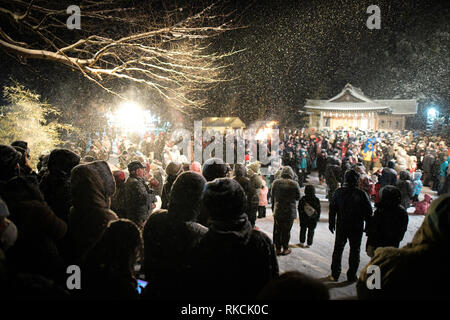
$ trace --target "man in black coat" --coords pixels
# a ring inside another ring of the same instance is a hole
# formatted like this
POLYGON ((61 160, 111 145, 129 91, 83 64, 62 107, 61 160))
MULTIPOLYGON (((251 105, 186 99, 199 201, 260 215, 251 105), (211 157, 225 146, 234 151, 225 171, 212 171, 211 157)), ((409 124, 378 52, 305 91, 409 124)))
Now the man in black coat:
POLYGON ((227 178, 219 178, 206 184, 202 196, 202 202, 208 213, 211 222, 207 232, 193 251, 188 264, 188 273, 184 287, 190 299, 212 300, 216 301, 225 300, 250 300, 255 299, 261 290, 272 280, 278 277, 279 271, 277 260, 272 242, 268 236, 261 232, 252 228, 244 211, 246 199, 244 191, 237 181, 227 178))
POLYGON ((274 224, 273 239, 277 255, 281 254, 286 255, 292 252, 289 248, 290 232, 295 218, 297 217, 297 203, 300 199, 300 189, 298 183, 294 179, 295 175, 291 167, 287 166, 284 166, 281 172, 281 178, 274 181, 271 191, 271 197, 274 204, 274 224))
POLYGON ((387 166, 382 169, 381 177, 379 179, 380 186, 383 187, 389 185, 393 185, 394 187, 397 183, 397 173, 395 169, 394 170, 395 164, 394 160, 389 160, 387 166))
POLYGON ((146 184, 143 178, 145 167, 140 161, 132 161, 128 166, 128 168, 130 175, 125 184, 125 199, 127 211, 127 217, 134 222, 140 227, 142 227, 153 209, 156 198, 151 189, 146 184))
POLYGON ((256 220, 256 212, 253 211, 254 205, 254 197, 256 193, 255 189, 252 185, 249 178, 247 176, 247 172, 246 167, 242 164, 239 163, 235 165, 234 171, 234 175, 233 179, 239 183, 243 189, 245 193, 247 201, 246 202, 246 207, 245 211, 253 228, 256 220))
POLYGON ((356 275, 360 260, 360 249, 364 227, 364 223, 368 221, 372 214, 372 207, 369 199, 366 193, 356 186, 360 175, 353 169, 346 172, 344 180, 344 185, 336 190, 330 202, 329 219, 329 228, 332 233, 336 230, 335 244, 332 259, 330 280, 337 281, 341 272, 341 263, 343 251, 348 239, 350 244, 349 269, 347 272, 347 281, 355 281, 358 275, 356 275))

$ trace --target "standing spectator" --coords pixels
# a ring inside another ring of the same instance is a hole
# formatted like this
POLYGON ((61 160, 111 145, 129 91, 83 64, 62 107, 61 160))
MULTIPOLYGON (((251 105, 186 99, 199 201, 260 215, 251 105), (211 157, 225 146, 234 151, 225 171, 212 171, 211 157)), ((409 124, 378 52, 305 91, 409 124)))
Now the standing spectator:
POLYGON ((379 179, 380 186, 383 187, 387 185, 391 185, 395 186, 397 183, 397 171, 395 171, 394 166, 395 168, 395 163, 393 160, 389 160, 387 164, 387 166, 382 169, 381 177, 379 179))
POLYGON ((195 222, 200 210, 200 200, 206 180, 199 174, 192 172, 184 172, 177 177, 172 187, 168 211, 161 210, 151 215, 144 226, 143 233, 145 251, 143 269, 146 279, 150 284, 146 289, 144 294, 145 298, 165 299, 186 298, 181 295, 181 286, 185 273, 186 263, 193 249, 209 229, 195 222))
POLYGON ((244 191, 237 181, 227 178, 220 178, 206 184, 203 193, 202 202, 211 219, 210 228, 192 253, 189 260, 189 274, 186 278, 187 283, 185 286, 186 292, 190 297, 203 300, 223 300, 232 297, 236 300, 242 300, 255 299, 257 295, 267 283, 278 276, 279 270, 272 242, 265 234, 252 228, 244 212, 246 199, 244 191), (203 282, 199 285, 200 278, 203 282))
POLYGON ((42 178, 39 187, 43 195, 45 200, 52 209, 55 214, 66 222, 68 221, 69 212, 72 205, 70 175, 73 168, 80 163, 80 156, 67 149, 55 149, 50 153, 47 165, 48 171, 42 178))
POLYGON ((411 181, 410 175, 408 171, 404 170, 400 172, 399 176, 399 180, 396 185, 399 189, 401 193, 402 197, 401 205, 407 210, 410 206, 411 202, 411 198, 413 195, 413 184, 411 181))
POLYGON ((357 188, 357 184, 359 179, 359 174, 353 169, 346 172, 343 187, 337 189, 330 203, 329 224, 329 228, 332 233, 336 230, 335 242, 332 259, 331 270, 332 274, 327 278, 332 281, 338 281, 341 273, 341 267, 342 253, 348 240, 350 243, 349 268, 347 272, 347 281, 355 281, 357 278, 356 274, 360 260, 360 249, 364 227, 364 222, 367 222, 372 214, 372 207, 369 199, 366 193, 362 190, 357 188))
POLYGON ((321 208, 320 201, 315 195, 315 188, 311 185, 307 185, 305 188, 305 196, 300 199, 298 206, 299 217, 300 223, 300 246, 305 248, 306 233, 308 233, 307 239, 307 243, 306 248, 310 247, 313 242, 314 232, 318 222, 320 219, 321 208))
POLYGON ((170 195, 170 191, 173 184, 175 180, 178 176, 180 174, 183 172, 183 168, 181 163, 174 162, 170 162, 166 168, 167 179, 163 187, 161 199, 162 202, 161 209, 167 209, 169 204, 170 195))
POLYGON ((78 297, 92 299, 138 299, 137 283, 134 273, 134 268, 138 257, 142 250, 142 237, 139 229, 132 221, 123 219, 110 222, 95 246, 91 249, 82 265, 81 290, 78 297))
POLYGON ((447 174, 447 170, 449 166, 450 156, 449 156, 441 163, 440 167, 439 180, 438 195, 444 194, 445 192, 444 187, 446 180, 447 174))
POLYGON ((123 219, 127 217, 127 211, 125 194, 125 182, 126 178, 125 176, 125 172, 121 170, 115 170, 113 174, 115 181, 116 186, 116 190, 114 194, 111 199, 111 207, 110 205, 111 210, 115 212, 118 216, 118 217, 123 219))
POLYGON ((78 264, 84 259, 86 254, 97 242, 110 221, 119 219, 114 212, 110 210, 110 199, 113 195, 115 191, 115 182, 108 164, 104 161, 95 161, 85 164, 80 164, 73 169, 71 175, 71 186, 72 202, 73 206, 70 210, 67 235, 64 247, 64 255, 68 264, 78 264))
POLYGON ((319 178, 319 184, 321 185, 325 180, 325 172, 327 164, 327 155, 325 150, 321 150, 321 151, 318 155, 316 160, 319 178))
POLYGON ((127 165, 130 175, 125 184, 125 205, 127 209, 127 218, 135 223, 141 228, 151 213, 156 201, 156 198, 152 191, 145 182, 143 178, 145 166, 140 161, 133 161, 127 165))
POLYGON ((422 174, 421 170, 417 170, 417 171, 413 173, 413 193, 412 200, 415 204, 416 203, 419 201, 419 196, 423 187, 423 184, 421 180, 422 174))
POLYGON ((254 197, 255 193, 257 192, 252 185, 249 178, 247 176, 247 172, 246 167, 242 164, 237 163, 234 168, 234 175, 233 179, 239 183, 243 189, 245 193, 246 197, 246 204, 245 211, 249 220, 253 228, 256 220, 256 213, 253 217, 254 197))
POLYGON ((271 192, 271 196, 274 204, 274 226, 273 237, 277 255, 286 255, 291 253, 291 249, 289 247, 290 233, 294 220, 297 216, 297 203, 300 199, 300 189, 298 183, 294 179, 294 172, 290 166, 283 166, 281 173, 281 178, 274 181, 271 192))
POLYGON ((428 150, 425 155, 423 161, 422 165, 423 173, 423 182, 424 186, 428 186, 429 187, 432 180, 433 172, 433 166, 436 159, 435 156, 435 151, 433 150, 428 150))
POLYGON ((17 240, 13 247, 8 250, 8 260, 12 268, 17 271, 36 274, 60 281, 64 275, 64 263, 58 249, 57 244, 65 235, 67 231, 67 224, 61 219, 56 216, 45 201, 34 179, 23 177, 14 177, 7 182, 3 198, 9 209, 11 221, 17 226, 18 234, 17 240))
POLYGON ((380 192, 380 201, 375 204, 376 209, 373 216, 372 216, 367 224, 366 230, 367 240, 367 252, 370 257, 373 257, 374 251, 379 247, 399 247, 400 241, 402 240, 407 229, 408 221, 408 215, 405 209, 401 205, 401 195, 400 191, 397 187, 388 185, 382 188, 380 192))
POLYGON ((268 196, 268 188, 267 188, 265 179, 263 179, 262 182, 262 186, 259 190, 259 199, 258 214, 258 218, 265 218, 266 216, 266 207, 268 203, 267 194, 268 196))
POLYGON ((358 299, 391 300, 443 299, 447 301, 450 297, 448 289, 450 285, 450 279, 445 276, 450 268, 450 253, 448 249, 450 236, 450 195, 446 194, 433 201, 422 224, 415 234, 411 242, 401 248, 385 247, 377 250, 369 263, 361 272, 356 288, 358 299), (372 290, 367 286, 368 279, 374 272, 370 271, 371 266, 376 266, 380 269, 381 283, 381 288, 372 290))

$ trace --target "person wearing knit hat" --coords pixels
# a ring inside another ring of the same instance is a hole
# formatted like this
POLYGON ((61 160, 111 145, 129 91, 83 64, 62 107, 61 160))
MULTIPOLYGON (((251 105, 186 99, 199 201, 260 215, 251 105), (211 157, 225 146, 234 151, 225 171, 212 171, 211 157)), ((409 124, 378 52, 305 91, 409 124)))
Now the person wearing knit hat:
POLYGON ((45 200, 57 216, 67 222, 70 209, 72 205, 70 180, 71 170, 80 163, 80 156, 68 149, 53 149, 49 156, 47 164, 47 172, 42 177, 39 187, 44 196, 45 200))
POLYGON ((213 180, 217 178, 221 178, 226 177, 227 174, 229 169, 222 159, 218 158, 211 158, 207 160, 206 160, 203 165, 202 174, 208 182, 213 180))
POLYGON ((29 162, 29 158, 27 150, 22 147, 16 145, 12 147, 21 153, 21 158, 19 162, 20 168, 20 175, 24 176, 31 175, 37 176, 37 175, 33 170, 29 162))
POLYGON ((11 145, 12 147, 16 147, 16 146, 21 148, 25 150, 28 160, 30 157, 30 150, 26 141, 17 140, 17 141, 12 142, 11 145))
POLYGON ((222 300, 231 299, 255 299, 257 295, 266 284, 278 276, 279 270, 277 261, 272 242, 268 236, 261 232, 253 229, 244 211, 246 199, 244 191, 237 181, 227 178, 218 178, 205 184, 202 199, 202 203, 211 218, 211 223, 207 232, 193 251, 187 264, 189 268, 185 281, 186 294, 195 299, 222 300), (202 279, 202 286, 198 285, 198 279, 202 279))
POLYGON ((358 298, 362 300, 368 299, 405 300, 427 299, 434 300, 439 299, 448 300, 450 296, 449 288, 450 284, 450 278, 446 276, 450 268, 450 253, 448 249, 450 244, 450 194, 445 194, 432 201, 426 217, 414 236, 411 242, 400 248, 385 247, 377 249, 368 265, 362 270, 356 286, 358 298), (380 286, 375 290, 368 289, 367 284, 373 272, 369 269, 376 265, 380 272, 380 286))
POLYGON ((360 176, 353 168, 345 173, 344 182, 343 186, 337 189, 334 193, 329 206, 329 229, 331 233, 336 232, 331 268, 331 275, 326 279, 332 281, 337 281, 341 273, 341 267, 342 253, 348 240, 350 244, 349 267, 347 273, 347 280, 353 283, 357 278, 356 274, 360 261, 360 250, 364 227, 364 223, 367 223, 372 215, 372 206, 367 194, 362 190, 356 187, 360 176))

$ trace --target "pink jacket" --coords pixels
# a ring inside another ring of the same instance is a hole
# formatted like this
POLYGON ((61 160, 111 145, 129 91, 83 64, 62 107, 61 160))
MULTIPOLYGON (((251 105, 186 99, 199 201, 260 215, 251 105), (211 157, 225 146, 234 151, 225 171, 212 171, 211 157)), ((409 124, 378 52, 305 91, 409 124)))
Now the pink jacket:
POLYGON ((264 188, 259 189, 259 206, 266 206, 268 202, 267 199, 268 189, 265 185, 264 188))

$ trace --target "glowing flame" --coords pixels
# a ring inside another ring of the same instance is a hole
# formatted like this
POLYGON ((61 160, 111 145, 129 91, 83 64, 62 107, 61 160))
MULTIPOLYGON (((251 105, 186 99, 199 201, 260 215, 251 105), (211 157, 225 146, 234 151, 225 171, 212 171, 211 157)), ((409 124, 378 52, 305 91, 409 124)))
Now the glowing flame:
POLYGON ((255 140, 269 140, 271 137, 273 127, 279 123, 276 121, 270 121, 263 125, 263 127, 258 130, 255 138, 257 139, 255 140))

